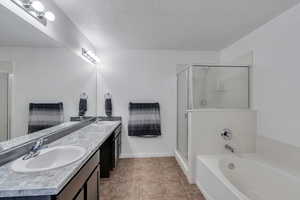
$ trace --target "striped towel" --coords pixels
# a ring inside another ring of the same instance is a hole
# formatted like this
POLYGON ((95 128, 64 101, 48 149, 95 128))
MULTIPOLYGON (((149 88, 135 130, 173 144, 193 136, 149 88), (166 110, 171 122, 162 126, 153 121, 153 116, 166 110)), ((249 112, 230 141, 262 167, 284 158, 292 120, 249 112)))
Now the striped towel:
POLYGON ((130 103, 129 106, 130 118, 129 116, 128 132, 129 136, 149 137, 153 137, 160 136, 161 134, 161 125, 160 112, 160 108, 159 103, 130 103))
POLYGON ((57 125, 64 122, 63 105, 63 103, 30 103, 29 106, 29 117, 28 134, 57 125))

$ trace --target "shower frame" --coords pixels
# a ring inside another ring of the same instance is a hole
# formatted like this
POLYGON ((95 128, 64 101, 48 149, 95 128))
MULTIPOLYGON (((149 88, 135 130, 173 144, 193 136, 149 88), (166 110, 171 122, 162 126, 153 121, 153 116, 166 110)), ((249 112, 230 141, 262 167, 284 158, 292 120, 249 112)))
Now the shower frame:
MULTIPOLYGON (((187 71, 188 75, 187 76, 187 96, 188 108, 185 112, 184 114, 187 119, 188 117, 188 112, 192 110, 194 110, 193 105, 192 97, 193 93, 193 81, 192 77, 193 73, 193 68, 198 67, 211 67, 215 68, 219 67, 226 68, 226 67, 231 68, 235 67, 238 68, 247 68, 248 80, 248 108, 252 107, 251 106, 250 97, 250 78, 251 69, 250 71, 251 66, 249 65, 217 65, 209 64, 211 65, 197 64, 194 64, 190 65, 185 65, 182 69, 177 71, 177 129, 176 140, 177 138, 176 147, 176 152, 181 158, 180 160, 184 162, 183 165, 189 163, 189 154, 190 156, 189 150, 190 152, 189 146, 189 142, 188 143, 187 146, 187 157, 185 158, 179 150, 179 123, 181 123, 179 119, 179 111, 178 113, 179 104, 178 100, 179 96, 179 83, 178 79, 180 75, 181 74, 187 71)), ((187 134, 186 132, 187 138, 187 142, 188 140, 189 141, 189 120, 187 120, 187 134)))

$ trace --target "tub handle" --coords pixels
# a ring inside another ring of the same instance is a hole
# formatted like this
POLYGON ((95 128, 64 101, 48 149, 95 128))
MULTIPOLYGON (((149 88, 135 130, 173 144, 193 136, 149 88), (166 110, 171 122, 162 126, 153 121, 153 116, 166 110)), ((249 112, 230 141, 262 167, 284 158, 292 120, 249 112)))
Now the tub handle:
POLYGON ((221 135, 224 140, 228 141, 232 139, 232 131, 230 129, 226 128, 227 129, 223 129, 221 132, 221 135))

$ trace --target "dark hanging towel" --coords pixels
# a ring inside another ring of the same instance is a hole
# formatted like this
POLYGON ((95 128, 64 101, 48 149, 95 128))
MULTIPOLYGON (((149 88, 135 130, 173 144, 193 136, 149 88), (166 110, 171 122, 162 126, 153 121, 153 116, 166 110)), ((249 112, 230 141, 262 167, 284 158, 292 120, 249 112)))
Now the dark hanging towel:
POLYGON ((112 115, 112 103, 111 94, 109 93, 108 92, 105 96, 105 112, 108 117, 111 117, 112 115))
POLYGON ((29 134, 34 132, 54 126, 64 122, 63 105, 63 103, 30 103, 29 106, 29 119, 28 132, 29 134))
POLYGON ((150 137, 156 137, 161 135, 161 125, 160 112, 160 108, 159 103, 129 103, 129 112, 130 114, 129 118, 128 131, 129 136, 150 137))
POLYGON ((83 117, 84 116, 85 116, 87 109, 87 101, 88 97, 86 93, 82 93, 80 96, 79 105, 79 116, 83 117))
POLYGON ((80 98, 79 105, 79 116, 85 116, 85 114, 87 110, 87 99, 80 98))

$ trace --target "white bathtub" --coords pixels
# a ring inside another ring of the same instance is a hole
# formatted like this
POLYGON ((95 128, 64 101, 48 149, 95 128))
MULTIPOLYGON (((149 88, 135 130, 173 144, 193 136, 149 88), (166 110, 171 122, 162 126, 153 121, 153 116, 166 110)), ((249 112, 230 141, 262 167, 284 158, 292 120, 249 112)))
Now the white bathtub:
POLYGON ((197 156, 196 181, 197 185, 202 191, 207 200, 300 200, 300 180, 296 177, 289 174, 284 171, 267 164, 258 160, 247 158, 246 154, 241 157, 227 155, 218 155, 214 156, 197 156), (234 169, 230 169, 229 166, 233 167, 234 164, 234 169))

